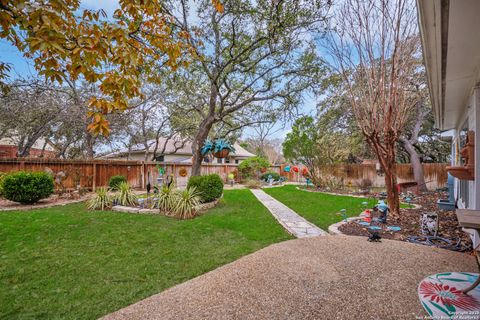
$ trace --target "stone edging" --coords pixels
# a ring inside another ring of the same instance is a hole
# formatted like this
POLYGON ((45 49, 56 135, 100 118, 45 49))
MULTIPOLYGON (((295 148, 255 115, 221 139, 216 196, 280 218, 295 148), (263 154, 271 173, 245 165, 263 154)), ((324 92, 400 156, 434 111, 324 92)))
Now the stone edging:
MULTIPOLYGON (((298 188, 300 187, 296 187, 298 190, 307 192, 316 193, 321 193, 338 196, 343 196, 359 198, 368 199, 372 199, 370 198, 365 196, 346 194, 336 193, 330 192, 318 191, 314 191, 298 188)), ((418 204, 411 203, 410 205, 414 207, 410 208, 401 208, 404 209, 418 209, 422 208, 422 206, 418 204)), ((407 205, 409 203, 401 202, 399 203, 407 205)))
POLYGON ((347 218, 347 221, 342 220, 342 221, 336 223, 329 226, 328 228, 328 232, 333 235, 342 235, 345 233, 342 233, 339 229, 339 227, 343 225, 352 221, 359 220, 363 219, 365 216, 365 211, 364 211, 359 215, 360 216, 347 218))
MULTIPOLYGON (((140 214, 144 214, 165 215, 158 210, 160 209, 149 209, 147 208, 143 209, 125 206, 122 206, 118 205, 111 208, 112 212, 113 211, 128 213, 140 214)), ((201 213, 216 206, 219 202, 221 198, 220 198, 210 202, 202 204, 197 207, 197 214, 201 213)))

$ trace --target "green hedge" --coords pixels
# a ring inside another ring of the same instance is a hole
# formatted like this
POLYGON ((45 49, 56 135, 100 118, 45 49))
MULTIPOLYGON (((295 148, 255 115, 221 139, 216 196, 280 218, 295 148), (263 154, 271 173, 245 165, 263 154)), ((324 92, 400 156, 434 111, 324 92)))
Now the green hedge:
POLYGON ((2 185, 3 181, 7 174, 3 172, 0 172, 0 197, 4 196, 2 195, 3 191, 3 187, 2 185))
POLYGON ((262 170, 266 169, 271 166, 268 160, 268 159, 259 156, 255 156, 247 159, 241 162, 238 168, 242 179, 248 179, 254 177, 258 177, 258 173, 262 170))
POLYGON ((110 189, 114 190, 118 190, 118 187, 120 183, 125 182, 125 183, 127 182, 127 178, 126 177, 121 175, 116 175, 118 176, 112 176, 109 180, 108 186, 109 184, 110 189))
POLYGON ((281 175, 275 172, 267 172, 261 175, 261 180, 267 182, 270 175, 272 177, 274 181, 280 181, 281 175))
POLYGON ((23 204, 32 204, 37 202, 42 199, 49 197, 54 191, 54 181, 52 176, 45 172, 26 172, 20 171, 18 172, 10 173, 4 177, 2 185, 3 192, 3 197, 9 200, 23 204))
POLYGON ((218 174, 211 174, 209 175, 193 176, 189 178, 187 188, 195 187, 200 193, 201 201, 204 203, 213 201, 217 199, 222 195, 223 191, 223 185, 224 185, 222 180, 218 174))

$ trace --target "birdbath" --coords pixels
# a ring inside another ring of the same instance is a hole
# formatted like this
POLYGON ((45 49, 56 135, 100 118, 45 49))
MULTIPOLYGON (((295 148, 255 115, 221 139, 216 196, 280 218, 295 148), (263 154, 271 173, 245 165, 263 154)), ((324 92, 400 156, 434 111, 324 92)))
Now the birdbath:
POLYGON ((364 208, 365 211, 368 207, 368 202, 364 201, 363 203, 362 201, 362 205, 364 208))
POLYGON ((409 197, 408 196, 405 200, 407 203, 409 208, 412 208, 411 203, 412 199, 409 197))

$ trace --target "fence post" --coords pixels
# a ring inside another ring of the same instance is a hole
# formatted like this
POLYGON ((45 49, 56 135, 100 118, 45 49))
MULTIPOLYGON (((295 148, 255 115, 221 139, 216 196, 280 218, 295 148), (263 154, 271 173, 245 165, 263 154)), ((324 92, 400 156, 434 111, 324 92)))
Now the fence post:
POLYGON ((143 191, 145 188, 145 163, 143 160, 141 163, 141 187, 143 191))
POLYGON ((97 163, 93 162, 93 174, 92 187, 92 191, 95 192, 96 190, 96 183, 97 175, 96 164, 97 163))

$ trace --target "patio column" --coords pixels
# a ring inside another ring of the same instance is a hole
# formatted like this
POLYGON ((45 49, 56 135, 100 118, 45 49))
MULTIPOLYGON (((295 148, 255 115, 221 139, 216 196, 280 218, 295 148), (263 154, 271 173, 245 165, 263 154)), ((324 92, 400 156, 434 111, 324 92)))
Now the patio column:
POLYGON ((472 205, 472 209, 476 210, 480 210, 480 83, 477 83, 477 85, 474 89, 474 96, 472 108, 473 108, 472 113, 473 118, 471 130, 474 130, 475 134, 475 174, 474 172, 475 179, 473 182, 474 186, 471 193, 472 205))

